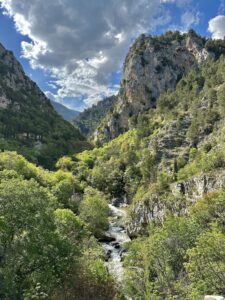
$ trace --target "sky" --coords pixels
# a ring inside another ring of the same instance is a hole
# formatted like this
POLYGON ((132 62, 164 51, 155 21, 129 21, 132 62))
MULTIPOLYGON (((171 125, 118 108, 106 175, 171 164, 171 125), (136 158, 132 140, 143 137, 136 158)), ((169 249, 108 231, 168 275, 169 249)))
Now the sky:
POLYGON ((125 57, 134 40, 142 33, 154 35, 161 34, 168 30, 178 30, 185 32, 192 28, 202 35, 216 39, 223 38, 225 34, 225 0, 82 0, 0 0, 0 41, 7 49, 12 50, 27 74, 35 81, 48 97, 69 107, 81 111, 102 99, 118 92, 125 57))

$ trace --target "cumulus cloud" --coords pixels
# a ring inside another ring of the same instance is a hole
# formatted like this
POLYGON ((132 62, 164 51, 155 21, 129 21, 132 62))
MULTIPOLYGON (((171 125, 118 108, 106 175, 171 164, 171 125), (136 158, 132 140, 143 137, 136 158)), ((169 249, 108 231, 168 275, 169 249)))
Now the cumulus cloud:
MULTIPOLYGON (((68 98, 84 99, 84 103, 88 106, 105 96, 109 96, 118 90, 118 86, 110 84, 112 80, 112 73, 120 70, 125 56, 133 38, 137 37, 141 32, 150 32, 158 26, 166 25, 171 18, 165 4, 171 2, 180 7, 186 5, 192 0, 95 0, 88 1, 54 0, 0 0, 1 5, 7 14, 14 19, 16 28, 22 35, 26 35, 30 38, 30 42, 22 41, 22 55, 29 60, 32 68, 41 68, 50 72, 52 79, 51 83, 59 87, 56 94, 50 94, 56 100, 68 98)), ((186 19, 191 18, 187 14, 186 19)))
POLYGON ((217 39, 223 39, 225 35, 225 15, 219 15, 209 21, 209 25, 208 29, 212 34, 212 38, 217 39))

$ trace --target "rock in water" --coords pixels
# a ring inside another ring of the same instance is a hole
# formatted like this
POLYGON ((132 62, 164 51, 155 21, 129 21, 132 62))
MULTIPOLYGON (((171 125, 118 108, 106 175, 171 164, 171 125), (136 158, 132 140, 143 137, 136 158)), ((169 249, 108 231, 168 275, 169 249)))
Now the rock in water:
POLYGON ((113 198, 112 201, 112 205, 116 207, 120 207, 123 202, 124 204, 124 200, 121 198, 116 197, 118 198, 113 198))
POLYGON ((113 237, 108 235, 103 235, 97 240, 100 242, 105 243, 109 243, 117 240, 113 237))

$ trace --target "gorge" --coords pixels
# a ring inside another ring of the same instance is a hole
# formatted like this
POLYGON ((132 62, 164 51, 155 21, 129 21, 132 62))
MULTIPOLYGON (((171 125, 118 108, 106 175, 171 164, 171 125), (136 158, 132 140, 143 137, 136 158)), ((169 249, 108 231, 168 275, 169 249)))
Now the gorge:
POLYGON ((29 79, 11 52, 0 46, 0 180, 0 299, 9 300, 15 299, 22 300, 38 299, 57 300, 165 300, 202 300, 207 295, 225 295, 225 172, 225 41, 203 38, 191 29, 188 33, 168 32, 159 36, 140 36, 130 49, 124 64, 124 74, 118 95, 110 98, 80 114, 72 124, 65 121, 55 112, 50 102, 34 82, 29 79))

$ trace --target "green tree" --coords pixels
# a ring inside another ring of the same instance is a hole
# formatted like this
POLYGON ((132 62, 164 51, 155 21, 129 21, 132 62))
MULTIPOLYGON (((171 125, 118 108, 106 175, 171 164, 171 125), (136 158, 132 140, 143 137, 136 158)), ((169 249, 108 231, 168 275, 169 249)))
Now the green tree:
POLYGON ((108 225, 108 210, 109 212, 107 200, 103 193, 100 192, 95 189, 89 187, 85 189, 84 197, 80 207, 80 215, 81 219, 85 221, 87 223, 90 230, 96 237, 98 237, 107 229, 108 225))
POLYGON ((202 296, 206 294, 225 294, 225 235, 218 229, 215 226, 213 229, 201 234, 197 239, 196 246, 188 251, 189 262, 186 265, 187 270, 189 279, 191 283, 190 292, 191 294, 192 292, 191 290, 193 286, 196 293, 196 288, 202 296))
POLYGON ((73 253, 71 244, 64 240, 61 236, 56 233, 53 214, 56 203, 55 199, 46 189, 41 187, 32 179, 28 181, 20 178, 13 178, 9 180, 2 180, 0 184, 0 251, 0 298, 8 300, 15 299, 30 299, 33 297, 42 297, 48 299, 55 284, 59 284, 67 269, 73 253))
POLYGON ((221 114, 223 116, 225 116, 225 84, 223 84, 222 88, 221 86, 218 92, 218 100, 220 108, 221 114))

